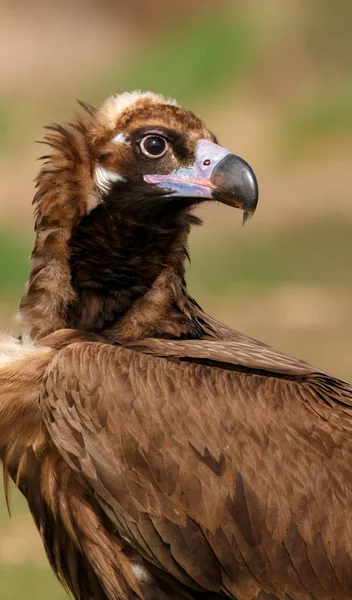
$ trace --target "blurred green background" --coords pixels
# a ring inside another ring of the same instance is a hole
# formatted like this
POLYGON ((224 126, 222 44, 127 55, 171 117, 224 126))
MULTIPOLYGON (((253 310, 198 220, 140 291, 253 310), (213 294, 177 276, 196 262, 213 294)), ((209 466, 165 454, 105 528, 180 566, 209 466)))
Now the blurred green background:
MULTIPOLYGON (((191 234, 192 263, 188 275, 190 289, 206 310, 234 327, 303 358, 347 380, 352 380, 352 359, 349 340, 352 336, 352 209, 350 181, 352 150, 352 3, 348 0, 265 0, 227 1, 97 0, 48 0, 10 3, 0 0, 0 328, 12 331, 16 326, 13 320, 29 269, 28 257, 33 239, 31 201, 41 148, 32 141, 41 138, 44 124, 69 118, 76 109, 76 97, 97 104, 110 94, 136 88, 149 89, 173 96, 204 119, 225 147, 244 157, 255 169, 260 185, 260 203, 254 219, 245 229, 240 227, 241 215, 223 206, 209 205, 198 210, 205 225, 191 234)), ((13 517, 9 520, 2 496, 0 504, 0 598, 6 600, 60 600, 66 597, 48 568, 39 539, 20 495, 13 491, 13 517)))

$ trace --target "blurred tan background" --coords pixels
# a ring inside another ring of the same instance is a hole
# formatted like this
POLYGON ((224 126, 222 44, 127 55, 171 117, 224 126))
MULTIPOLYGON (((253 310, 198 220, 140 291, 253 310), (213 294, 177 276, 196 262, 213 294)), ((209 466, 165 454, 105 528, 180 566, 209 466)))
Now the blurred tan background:
MULTIPOLYGON (((351 183, 352 159, 352 3, 348 0, 245 0, 241 1, 169 0, 41 0, 0 2, 0 328, 10 330, 14 328, 13 319, 29 269, 28 258, 33 240, 31 201, 41 148, 33 142, 43 136, 43 124, 68 119, 77 109, 76 98, 99 104, 107 95, 130 89, 150 89, 173 96, 204 119, 226 147, 245 158, 255 169, 260 185, 260 200, 256 216, 244 230, 240 225, 241 216, 225 206, 206 205, 199 210, 205 227, 193 232, 191 240, 192 265, 189 269, 189 287, 202 305, 216 317, 249 334, 299 356, 345 379, 352 380, 352 271, 352 206, 351 183)), ((0 505, 0 598, 4 600, 63 600, 66 596, 47 567, 40 541, 21 497, 14 491, 12 520, 8 519, 2 495, 0 505)))

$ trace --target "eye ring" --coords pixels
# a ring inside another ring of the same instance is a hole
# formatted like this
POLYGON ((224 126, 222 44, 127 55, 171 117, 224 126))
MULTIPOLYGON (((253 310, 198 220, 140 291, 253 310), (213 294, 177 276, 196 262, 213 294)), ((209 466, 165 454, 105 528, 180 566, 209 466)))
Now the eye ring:
POLYGON ((156 134, 149 134, 144 137, 140 143, 140 148, 143 154, 149 158, 158 159, 165 155, 169 147, 169 144, 166 138, 160 135, 156 134))

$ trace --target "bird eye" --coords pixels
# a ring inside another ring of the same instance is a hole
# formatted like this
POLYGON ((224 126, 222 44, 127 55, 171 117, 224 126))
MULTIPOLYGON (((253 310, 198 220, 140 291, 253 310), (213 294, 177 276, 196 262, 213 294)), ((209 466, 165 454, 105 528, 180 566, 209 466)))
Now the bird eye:
POLYGON ((146 135, 142 140, 140 146, 142 153, 151 158, 161 158, 166 152, 168 148, 168 144, 167 140, 163 137, 158 135, 146 135))

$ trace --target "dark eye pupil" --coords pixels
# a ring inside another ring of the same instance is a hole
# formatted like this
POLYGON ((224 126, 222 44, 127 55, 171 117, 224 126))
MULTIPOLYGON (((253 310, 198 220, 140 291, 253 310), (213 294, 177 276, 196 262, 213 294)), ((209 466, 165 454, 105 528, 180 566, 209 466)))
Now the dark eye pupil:
POLYGON ((157 136, 148 136, 144 141, 143 145, 146 152, 150 154, 150 155, 157 156, 163 153, 165 149, 166 145, 166 141, 161 137, 157 136))

